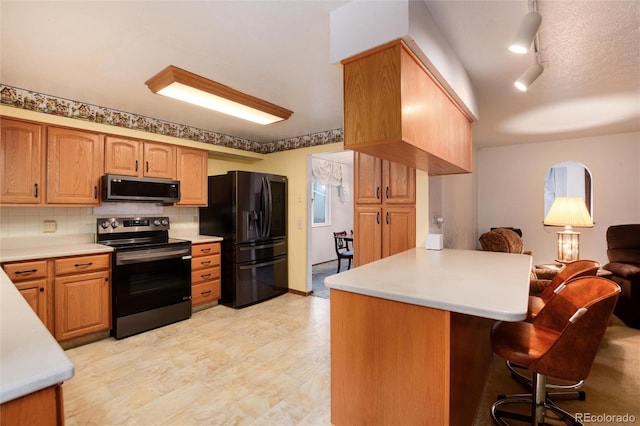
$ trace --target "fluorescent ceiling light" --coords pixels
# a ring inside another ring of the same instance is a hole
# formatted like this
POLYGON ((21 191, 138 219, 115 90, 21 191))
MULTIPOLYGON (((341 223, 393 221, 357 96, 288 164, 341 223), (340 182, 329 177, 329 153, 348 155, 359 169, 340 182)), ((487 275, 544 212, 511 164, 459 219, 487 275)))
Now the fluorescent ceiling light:
POLYGON ((542 73, 544 69, 541 64, 536 63, 530 66, 514 83, 515 87, 519 90, 525 92, 528 88, 542 73))
POLYGON ((243 93, 224 85, 171 65, 170 65, 148 80, 145 83, 152 92, 230 115, 264 125, 288 119, 293 112, 279 106, 243 93))
POLYGON ((509 50, 515 53, 521 54, 525 54, 529 49, 534 40, 542 21, 542 16, 536 11, 526 14, 513 42, 509 47, 509 50))

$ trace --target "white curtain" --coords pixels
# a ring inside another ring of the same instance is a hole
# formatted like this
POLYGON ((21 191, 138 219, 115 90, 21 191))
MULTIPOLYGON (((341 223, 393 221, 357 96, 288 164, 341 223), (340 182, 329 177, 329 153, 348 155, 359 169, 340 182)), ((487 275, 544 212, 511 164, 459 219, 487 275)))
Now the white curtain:
POLYGON ((324 185, 328 185, 337 187, 339 192, 340 200, 344 202, 350 201, 350 189, 346 180, 343 180, 343 170, 341 164, 329 161, 313 158, 312 161, 312 178, 324 185))

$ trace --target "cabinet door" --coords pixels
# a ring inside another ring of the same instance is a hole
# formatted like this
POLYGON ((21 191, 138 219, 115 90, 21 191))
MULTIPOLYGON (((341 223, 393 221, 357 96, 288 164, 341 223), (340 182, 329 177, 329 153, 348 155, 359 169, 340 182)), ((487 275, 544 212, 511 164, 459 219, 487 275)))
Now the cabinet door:
POLYGON ((14 284, 24 298, 41 320, 46 327, 49 328, 48 320, 47 297, 47 279, 42 279, 38 280, 28 281, 14 284))
POLYGON ((58 341, 62 341, 101 331, 110 330, 111 322, 109 271, 103 271, 84 274, 55 277, 55 336, 58 341))
POLYGON ((143 175, 147 177, 174 179, 176 174, 175 147, 167 144, 144 142, 144 164, 143 175))
POLYGON ((103 161, 104 153, 103 136, 95 133, 54 127, 47 127, 47 203, 58 204, 91 205, 99 205, 99 198, 98 193, 100 178, 103 173, 103 161))
POLYGON ((360 266, 382 258, 382 228, 381 224, 382 218, 382 208, 375 206, 366 206, 356 205, 354 209, 354 266, 360 266))
POLYGON ((415 203, 415 169, 402 164, 384 160, 382 164, 383 174, 384 202, 388 204, 410 204, 415 203))
POLYGON ((382 195, 381 191, 382 175, 381 160, 375 157, 362 153, 356 152, 354 159, 354 187, 355 203, 360 204, 380 204, 382 195))
POLYGON ((177 178, 181 183, 181 199, 178 205, 192 205, 207 206, 207 152, 203 150, 177 147, 177 178))
POLYGON ((0 204, 38 204, 42 202, 43 151, 42 134, 42 126, 35 124, 3 118, 0 122, 1 133, 0 138, 0 204))
POLYGON ((108 136, 105 139, 105 173, 130 176, 142 176, 142 153, 141 151, 142 143, 137 140, 108 136))
POLYGON ((385 208, 383 212, 384 216, 383 221, 382 234, 382 256, 386 257, 415 247, 415 206, 391 206, 385 208))

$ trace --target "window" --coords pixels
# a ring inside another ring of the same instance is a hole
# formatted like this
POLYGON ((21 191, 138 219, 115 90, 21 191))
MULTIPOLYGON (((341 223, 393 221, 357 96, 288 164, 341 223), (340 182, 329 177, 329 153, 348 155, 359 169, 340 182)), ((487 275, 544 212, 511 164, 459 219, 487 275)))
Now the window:
POLYGON ((312 226, 326 226, 331 224, 330 219, 330 186, 321 184, 318 180, 314 180, 312 186, 312 226))

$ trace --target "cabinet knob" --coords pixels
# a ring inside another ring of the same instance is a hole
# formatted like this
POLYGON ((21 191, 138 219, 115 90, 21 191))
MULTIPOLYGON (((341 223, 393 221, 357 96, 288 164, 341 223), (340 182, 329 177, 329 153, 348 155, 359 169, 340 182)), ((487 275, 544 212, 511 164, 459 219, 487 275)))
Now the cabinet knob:
POLYGON ((389 212, 386 212, 386 224, 389 224, 389 212))
POLYGON ((138 169, 139 164, 138 166, 138 160, 135 160, 135 170, 137 173, 138 169))
POLYGON ((386 199, 389 199, 389 188, 387 185, 386 190, 386 199))
POLYGON ((44 292, 45 290, 45 289, 41 287, 40 289, 39 287, 39 291, 41 292, 44 292))
POLYGON ((38 183, 35 183, 34 186, 34 198, 38 198, 38 183))
POLYGON ((377 224, 380 224, 380 212, 377 212, 376 214, 376 218, 377 224))
POLYGON ((94 186, 94 199, 97 199, 98 197, 98 193, 97 186, 94 186))
POLYGON ((146 172, 149 172, 149 161, 146 161, 146 172))
POLYGON ((376 190, 376 198, 379 199, 380 199, 380 187, 377 187, 376 190))

